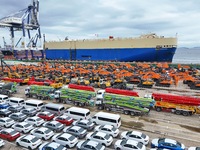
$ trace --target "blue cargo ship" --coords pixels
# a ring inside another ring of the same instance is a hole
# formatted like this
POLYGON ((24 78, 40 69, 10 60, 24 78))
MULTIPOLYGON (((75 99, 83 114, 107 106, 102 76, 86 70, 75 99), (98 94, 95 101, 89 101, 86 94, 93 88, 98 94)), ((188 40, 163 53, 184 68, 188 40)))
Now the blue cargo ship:
POLYGON ((170 38, 166 38, 163 36, 158 36, 155 34, 147 34, 141 36, 137 38, 116 38, 110 37, 107 39, 83 40, 68 40, 56 42, 57 41, 51 42, 45 42, 46 54, 46 59, 53 60, 51 59, 64 60, 78 60, 85 61, 83 60, 92 61, 120 61, 131 62, 135 61, 140 62, 172 62, 173 57, 176 51, 177 45, 177 37, 170 38))

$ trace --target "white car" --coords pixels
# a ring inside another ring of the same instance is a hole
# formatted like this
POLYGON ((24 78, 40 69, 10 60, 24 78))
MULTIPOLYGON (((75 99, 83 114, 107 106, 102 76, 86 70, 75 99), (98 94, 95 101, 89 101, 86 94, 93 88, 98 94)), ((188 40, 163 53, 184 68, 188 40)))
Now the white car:
POLYGON ((0 147, 2 147, 6 144, 5 143, 1 138, 0 140, 0 147))
POLYGON ((70 134, 66 133, 60 133, 62 134, 57 134, 53 136, 52 141, 60 144, 67 147, 67 148, 71 148, 75 146, 78 142, 78 139, 74 136, 70 134))
POLYGON ((54 133, 51 129, 44 127, 39 127, 41 128, 37 128, 33 130, 29 133, 31 133, 31 135, 33 135, 43 140, 47 140, 51 138, 52 136, 53 138, 54 133))
POLYGON ((125 131, 121 133, 121 139, 126 139, 133 140, 143 143, 145 145, 147 145, 149 142, 149 136, 146 135, 141 132, 137 131, 125 131))
POLYGON ((139 142, 132 140, 117 140, 114 145, 114 148, 117 150, 146 150, 146 146, 139 142))
POLYGON ((3 117, 5 118, 0 118, 0 126, 6 127, 10 127, 16 122, 14 120, 8 117, 3 117))
POLYGON ((28 133, 29 132, 33 129, 34 129, 33 125, 30 124, 26 122, 19 122, 21 123, 17 123, 12 126, 13 129, 20 132, 24 133, 28 133))
POLYGON ((55 142, 44 142, 43 144, 39 146, 39 150, 67 150, 64 146, 55 142))
POLYGON ((97 131, 87 134, 86 139, 92 140, 100 143, 105 146, 110 146, 111 145, 113 141, 113 137, 108 134, 102 132, 98 132, 97 131))
POLYGON ((189 147, 188 150, 200 150, 200 147, 189 147))
POLYGON ((33 125, 34 126, 38 126, 36 127, 40 126, 45 122, 44 119, 43 119, 39 117, 35 116, 33 117, 27 117, 29 118, 25 119, 25 123, 26 122, 33 125))
POLYGON ((95 131, 98 131, 106 133, 112 136, 113 137, 117 137, 119 134, 119 129, 114 127, 115 126, 109 125, 100 125, 95 127, 95 131))
POLYGON ((42 143, 41 139, 37 138, 36 136, 30 135, 26 135, 19 137, 16 141, 17 146, 21 146, 25 147, 29 149, 35 149, 41 145, 42 143))

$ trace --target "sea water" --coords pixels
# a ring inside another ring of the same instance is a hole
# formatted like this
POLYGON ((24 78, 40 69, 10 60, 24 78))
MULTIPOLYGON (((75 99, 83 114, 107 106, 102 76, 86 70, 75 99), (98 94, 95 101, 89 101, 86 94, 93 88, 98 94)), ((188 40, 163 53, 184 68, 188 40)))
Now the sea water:
POLYGON ((188 64, 200 64, 200 47, 196 47, 198 48, 177 48, 175 55, 174 55, 172 63, 188 64))

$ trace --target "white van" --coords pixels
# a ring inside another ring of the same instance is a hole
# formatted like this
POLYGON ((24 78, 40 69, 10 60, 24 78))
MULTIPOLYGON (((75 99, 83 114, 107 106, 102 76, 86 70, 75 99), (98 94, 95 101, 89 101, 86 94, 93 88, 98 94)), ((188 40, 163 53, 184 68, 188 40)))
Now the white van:
POLYGON ((67 109, 65 113, 66 115, 72 118, 77 120, 86 119, 91 119, 90 112, 90 110, 88 109, 76 107, 72 107, 68 109, 67 109))
POLYGON ((56 115, 60 115, 64 114, 65 108, 63 105, 51 103, 47 103, 49 104, 45 104, 42 108, 42 111, 47 111, 52 113, 56 115))
POLYGON ((117 128, 119 128, 121 125, 121 119, 120 115, 116 114, 109 113, 103 112, 99 112, 95 114, 92 118, 92 121, 96 124, 105 125, 109 124, 107 125, 112 125, 117 128))
POLYGON ((8 103, 8 97, 9 96, 5 95, 0 94, 0 102, 3 103, 8 103))
POLYGON ((23 98, 11 97, 10 97, 8 101, 9 106, 10 105, 13 105, 24 106, 25 102, 23 98))
POLYGON ((27 108, 34 108, 38 111, 42 110, 41 109, 44 105, 43 101, 37 100, 26 100, 25 103, 24 107, 27 108))

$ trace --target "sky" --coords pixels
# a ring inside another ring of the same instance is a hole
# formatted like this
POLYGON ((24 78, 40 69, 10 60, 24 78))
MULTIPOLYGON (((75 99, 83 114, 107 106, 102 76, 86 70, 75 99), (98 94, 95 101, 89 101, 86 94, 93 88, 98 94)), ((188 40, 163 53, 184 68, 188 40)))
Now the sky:
MULTIPOLYGON (((45 35, 47 41, 55 41, 64 40, 66 36, 69 39, 85 39, 108 38, 109 36, 120 37, 137 37, 142 34, 155 33, 160 36, 171 37, 175 37, 177 34, 178 40, 178 47, 200 47, 200 25, 199 21, 200 15, 200 0, 72 0, 40 0, 40 8, 39 21, 41 29, 41 33, 45 35)), ((25 8, 32 3, 32 0, 1 0, 0 11, 0 18, 1 18, 25 8)), ((9 30, 4 28, 0 28, 0 45, 2 45, 2 37, 5 37, 7 43, 10 43, 9 30)))

